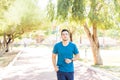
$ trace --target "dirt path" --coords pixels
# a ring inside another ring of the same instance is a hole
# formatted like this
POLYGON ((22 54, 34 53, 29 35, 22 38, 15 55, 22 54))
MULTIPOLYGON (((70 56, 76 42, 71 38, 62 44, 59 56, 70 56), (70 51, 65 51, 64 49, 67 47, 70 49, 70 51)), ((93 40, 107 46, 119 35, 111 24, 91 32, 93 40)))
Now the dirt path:
MULTIPOLYGON (((0 80, 57 80, 56 77, 56 73, 54 71, 51 61, 51 49, 44 47, 40 48, 25 48, 22 53, 18 56, 17 60, 10 66, 8 67, 4 70, 3 71, 0 77, 3 78, 0 80)), ((99 73, 96 72, 92 70, 87 67, 86 67, 78 62, 75 62, 75 80, 115 80, 103 74, 99 73)))

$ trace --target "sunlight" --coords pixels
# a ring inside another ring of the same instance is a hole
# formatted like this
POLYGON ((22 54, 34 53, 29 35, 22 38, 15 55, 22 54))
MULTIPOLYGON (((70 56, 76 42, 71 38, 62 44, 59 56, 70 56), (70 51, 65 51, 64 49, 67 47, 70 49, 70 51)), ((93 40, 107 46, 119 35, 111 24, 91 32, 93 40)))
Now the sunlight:
POLYGON ((39 0, 38 5, 41 9, 45 9, 46 6, 49 0, 39 0))
MULTIPOLYGON (((38 1, 38 5, 43 11, 45 9, 49 1, 50 0, 40 0, 38 1)), ((56 0, 52 0, 53 3, 56 4, 56 0)))

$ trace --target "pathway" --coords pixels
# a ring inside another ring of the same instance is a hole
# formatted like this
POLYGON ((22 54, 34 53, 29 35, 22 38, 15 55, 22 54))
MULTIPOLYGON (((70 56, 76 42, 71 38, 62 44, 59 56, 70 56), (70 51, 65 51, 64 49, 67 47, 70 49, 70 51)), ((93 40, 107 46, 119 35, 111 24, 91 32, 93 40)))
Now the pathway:
MULTIPOLYGON (((20 53, 14 62, 9 65, 11 66, 6 67, 0 74, 1 80, 57 80, 56 77, 56 73, 54 71, 51 60, 51 49, 50 49, 46 47, 41 47, 43 48, 26 48, 20 53)), ((93 70, 93 69, 90 68, 85 66, 79 62, 76 61, 75 64, 75 80, 117 80, 119 79, 111 78, 111 76, 105 76, 107 75, 103 73, 98 71, 98 72, 93 70)))

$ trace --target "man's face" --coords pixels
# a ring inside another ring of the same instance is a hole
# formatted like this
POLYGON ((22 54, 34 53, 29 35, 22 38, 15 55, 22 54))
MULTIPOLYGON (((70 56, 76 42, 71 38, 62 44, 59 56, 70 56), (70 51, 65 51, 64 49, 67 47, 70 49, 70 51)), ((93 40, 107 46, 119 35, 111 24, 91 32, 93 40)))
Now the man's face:
POLYGON ((69 39, 69 33, 66 31, 64 31, 61 33, 61 37, 63 41, 68 41, 69 39))

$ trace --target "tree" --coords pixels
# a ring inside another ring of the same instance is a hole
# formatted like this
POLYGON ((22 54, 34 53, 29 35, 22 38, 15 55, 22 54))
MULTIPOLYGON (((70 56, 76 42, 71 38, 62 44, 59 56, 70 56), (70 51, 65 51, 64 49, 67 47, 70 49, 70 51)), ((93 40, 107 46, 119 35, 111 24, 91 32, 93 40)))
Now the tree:
MULTIPOLYGON (((0 36, 3 35, 3 38, 3 42, 0 38, 0 56, 7 50, 5 48, 6 44, 9 44, 4 42, 6 42, 5 36, 6 38, 5 34, 4 36, 3 34, 4 28, 5 30, 6 25, 4 21, 4 13, 7 9, 8 11, 9 6, 11 6, 11 4, 15 1, 13 0, 0 0, 0 36)), ((11 37, 10 35, 9 37, 11 37)), ((9 40, 7 41, 9 42, 9 40)))
MULTIPOLYGON (((83 25, 84 29, 84 30, 86 33, 90 42, 90 44, 92 49, 94 61, 95 66, 96 65, 102 65, 103 63, 101 58, 99 49, 100 47, 98 38, 97 34, 97 30, 100 29, 105 29, 103 30, 109 29, 115 26, 115 23, 119 20, 117 20, 113 17, 119 17, 115 14, 119 14, 118 13, 114 11, 114 6, 119 5, 117 4, 119 3, 115 2, 116 4, 117 5, 113 4, 113 0, 110 1, 106 0, 57 0, 57 11, 55 11, 57 15, 56 17, 57 19, 58 20, 62 22, 70 21, 70 23, 74 21, 76 23, 78 23, 78 25, 83 25), (115 16, 113 16, 114 14, 115 16), (91 30, 92 28, 92 32, 91 30), (113 21, 114 20, 116 21, 113 21)), ((119 1, 120 0, 116 0, 114 1, 119 1)), ((118 7, 117 10, 119 9, 118 7)))
POLYGON ((54 4, 53 5, 52 0, 49 0, 48 4, 47 5, 47 14, 48 14, 47 16, 51 22, 52 21, 54 20, 55 12, 54 14, 55 9, 54 4))
POLYGON ((2 23, 0 26, 2 26, 2 28, 0 28, 1 33, 0 31, 1 36, 3 36, 3 42, 0 43, 2 44, 4 48, 4 51, 3 50, 2 48, 1 52, 2 50, 3 52, 0 53, 2 54, 6 51, 7 53, 9 50, 9 44, 13 42, 15 38, 16 38, 22 35, 22 34, 36 30, 40 28, 43 21, 43 16, 40 11, 39 7, 35 4, 37 4, 37 1, 35 0, 15 0, 8 9, 4 11, 4 15, 1 16, 3 17, 2 21, 3 25, 2 23))

